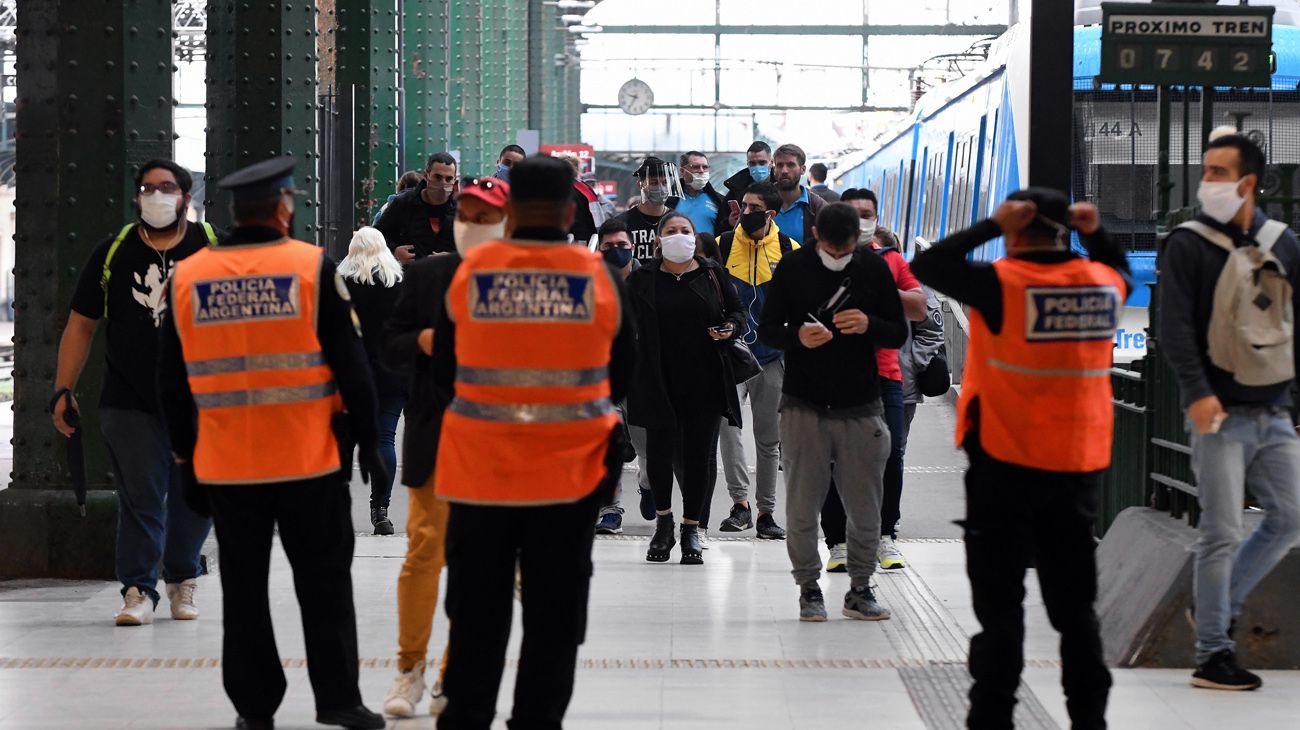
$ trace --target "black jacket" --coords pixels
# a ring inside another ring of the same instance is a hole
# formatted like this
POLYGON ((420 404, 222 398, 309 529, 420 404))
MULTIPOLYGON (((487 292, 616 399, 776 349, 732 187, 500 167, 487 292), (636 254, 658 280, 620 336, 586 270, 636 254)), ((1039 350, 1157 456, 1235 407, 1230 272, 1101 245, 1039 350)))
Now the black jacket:
POLYGON ((371 284, 364 284, 346 277, 345 282, 352 299, 354 309, 360 322, 362 338, 378 393, 382 396, 406 395, 407 389, 406 379, 402 375, 387 368, 380 361, 384 343, 386 338, 385 325, 392 313, 402 291, 400 282, 388 288, 375 279, 371 284))
MULTIPOLYGON (((670 428, 676 420, 670 404, 660 356, 659 320, 656 307, 655 280, 660 274, 662 260, 656 259, 630 274, 627 280, 628 292, 635 315, 639 339, 637 367, 634 382, 628 397, 628 423, 649 428, 670 428)), ((728 279, 725 269, 711 258, 697 256, 696 260, 706 269, 706 274, 691 281, 691 289, 711 307, 710 321, 728 321, 733 324, 734 338, 742 336, 746 330, 746 312, 728 279), (720 302, 714 281, 719 282, 725 306, 720 302)), ((741 426, 741 409, 730 360, 722 348, 731 346, 729 342, 717 342, 717 353, 722 363, 722 380, 718 384, 724 395, 724 417, 737 428, 741 426)))
POLYGON ((748 167, 744 167, 739 171, 723 182, 723 186, 727 189, 726 200, 740 203, 746 190, 755 182, 750 174, 748 167))
POLYGON ((414 245, 417 257, 455 251, 453 229, 456 207, 455 199, 442 208, 440 217, 435 220, 430 218, 431 206, 423 200, 422 195, 428 184, 422 179, 418 185, 399 194, 385 207, 374 226, 383 234, 390 250, 405 245, 414 245))
POLYGON ((401 294, 385 326, 385 336, 380 358, 384 366, 407 377, 409 396, 406 408, 401 483, 410 487, 422 487, 433 473, 443 413, 450 400, 450 393, 435 388, 432 375, 432 359, 418 349, 418 335, 423 329, 435 327, 445 305, 445 295, 461 259, 456 253, 447 253, 434 256, 414 262, 407 267, 401 289, 401 294))

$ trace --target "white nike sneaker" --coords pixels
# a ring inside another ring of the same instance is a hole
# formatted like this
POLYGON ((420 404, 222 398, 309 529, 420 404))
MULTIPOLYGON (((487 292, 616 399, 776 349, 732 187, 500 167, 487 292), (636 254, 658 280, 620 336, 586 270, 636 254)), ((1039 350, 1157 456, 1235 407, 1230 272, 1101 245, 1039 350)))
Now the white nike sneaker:
POLYGON ((395 679, 393 685, 385 697, 383 708, 384 713, 391 716, 406 718, 413 717, 426 689, 424 673, 425 669, 425 662, 421 661, 412 669, 399 673, 395 679))
POLYGON ((115 622, 117 626, 138 626, 152 623, 154 607, 150 598, 135 587, 130 587, 123 596, 124 602, 122 608, 116 613, 115 622))
POLYGON ((878 562, 881 568, 888 570, 902 569, 906 567, 905 559, 898 547, 896 541, 893 537, 886 536, 882 536, 879 543, 877 552, 878 558, 878 562))
POLYGON ((198 582, 194 579, 188 579, 177 584, 167 584, 166 590, 170 605, 171 616, 175 620, 196 620, 199 616, 199 611, 195 603, 194 597, 198 582))

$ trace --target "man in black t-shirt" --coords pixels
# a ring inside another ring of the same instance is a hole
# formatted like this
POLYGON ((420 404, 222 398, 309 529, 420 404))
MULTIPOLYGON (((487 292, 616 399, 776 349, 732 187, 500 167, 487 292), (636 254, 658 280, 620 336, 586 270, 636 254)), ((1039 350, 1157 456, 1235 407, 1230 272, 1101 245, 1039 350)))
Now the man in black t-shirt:
POLYGON ((73 392, 83 369, 100 319, 106 320, 106 374, 99 402, 99 418, 117 482, 120 515, 116 545, 116 572, 125 602, 115 618, 118 626, 150 624, 159 598, 156 587, 160 559, 173 619, 188 620, 199 616, 194 602, 200 550, 211 523, 191 510, 181 496, 179 480, 174 478, 170 440, 160 416, 156 387, 157 329, 166 306, 165 285, 177 262, 214 241, 210 226, 186 222, 192 179, 188 171, 171 161, 155 160, 145 163, 135 177, 136 205, 141 219, 100 243, 93 251, 79 279, 59 348, 53 416, 54 427, 66 437, 76 430, 64 419, 68 407, 78 408, 73 392))
POLYGON ((388 204, 375 224, 398 260, 404 265, 418 258, 455 251, 453 228, 456 206, 453 196, 457 178, 457 162, 449 153, 439 152, 430 156, 424 172, 424 178, 416 187, 403 191, 388 204))
POLYGON ((669 166, 660 157, 648 156, 634 174, 639 186, 642 202, 616 217, 626 225, 631 239, 634 258, 644 266, 654 259, 657 245, 656 230, 659 222, 669 209, 666 204, 670 194, 670 181, 676 177, 670 174, 669 166))

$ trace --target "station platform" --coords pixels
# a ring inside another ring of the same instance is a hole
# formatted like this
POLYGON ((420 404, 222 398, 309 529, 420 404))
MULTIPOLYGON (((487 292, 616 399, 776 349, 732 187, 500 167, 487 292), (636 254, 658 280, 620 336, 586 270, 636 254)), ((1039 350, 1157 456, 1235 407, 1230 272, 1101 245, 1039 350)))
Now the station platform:
MULTIPOLYGON (((967 641, 979 629, 971 610, 959 531, 950 521, 962 515, 962 456, 951 447, 952 406, 937 400, 919 407, 909 449, 901 535, 908 568, 877 575, 878 596, 894 613, 890 621, 871 623, 838 618, 838 601, 848 586, 847 575, 822 576, 831 621, 809 625, 797 621, 797 596, 783 543, 711 534, 704 565, 649 564, 643 558, 650 527, 636 514, 634 473, 625 473, 626 534, 596 539, 588 638, 580 654, 576 690, 564 727, 576 730, 692 730, 741 728, 814 730, 869 727, 890 730, 964 728, 967 641)), ((120 602, 116 583, 95 581, 0 581, 0 728, 134 728, 187 729, 232 727, 235 714, 221 687, 221 586, 216 575, 200 578, 198 622, 176 622, 167 617, 165 602, 151 627, 117 628, 111 620, 120 602)), ((1263 672, 1265 687, 1252 693, 1215 692, 1188 687, 1189 670, 1116 670, 1109 717, 1111 728, 1213 729, 1295 727, 1300 713, 1300 672, 1263 672)), ((353 491, 357 543, 353 571, 364 700, 377 711, 395 672, 395 586, 406 539, 368 535, 367 488, 356 481, 353 491)), ((1057 637, 1048 622, 1031 571, 1027 608, 1026 668, 1017 728, 1069 728, 1058 680, 1057 637)), ((281 550, 272 557, 271 591, 278 646, 287 667, 289 689, 276 721, 283 730, 316 727, 292 575, 281 550)), ((501 688, 499 729, 511 705, 514 665, 511 661, 501 688)), ((442 651, 448 625, 440 607, 430 648, 432 658, 442 651)), ((435 719, 427 716, 389 723, 395 729, 434 728, 435 719)), ((712 505, 715 523, 730 506, 720 483, 712 505)), ((395 492, 393 518, 399 527, 405 524, 404 492, 395 492)), ((517 610, 509 657, 517 656, 521 627, 517 610)))

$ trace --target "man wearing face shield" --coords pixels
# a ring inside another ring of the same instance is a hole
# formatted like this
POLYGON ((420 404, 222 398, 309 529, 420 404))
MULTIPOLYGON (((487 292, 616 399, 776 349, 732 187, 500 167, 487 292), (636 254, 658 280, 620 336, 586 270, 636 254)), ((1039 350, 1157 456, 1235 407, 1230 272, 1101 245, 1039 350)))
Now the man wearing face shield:
POLYGON ((141 166, 134 182, 139 219, 95 247, 79 279, 59 349, 55 394, 52 402, 53 426, 67 438, 77 430, 68 422, 68 409, 79 410, 73 393, 101 319, 106 321, 106 372, 98 406, 104 438, 114 462, 121 517, 118 525, 115 566, 124 601, 115 619, 118 626, 134 626, 151 623, 159 595, 156 588, 160 563, 173 618, 183 620, 198 618, 194 597, 199 573, 200 548, 209 531, 211 521, 191 510, 181 497, 179 481, 174 476, 169 439, 160 415, 156 389, 158 328, 166 305, 165 283, 178 262, 216 241, 215 233, 207 223, 191 224, 186 221, 192 184, 191 173, 169 160, 152 160, 141 166))
POLYGON ((273 537, 277 531, 294 573, 318 722, 352 728, 384 728, 384 719, 363 706, 358 684, 357 640, 350 568, 354 544, 348 480, 335 428, 344 429, 358 446, 362 480, 387 481, 379 452, 376 391, 346 285, 320 247, 290 238, 294 213, 293 158, 284 157, 260 162, 222 178, 218 186, 231 192, 235 227, 218 247, 201 250, 177 265, 159 342, 158 391, 186 501, 197 511, 212 513, 220 551, 224 601, 223 683, 244 728, 270 728, 287 686, 272 627, 267 574, 273 537))
POLYGON ((974 610, 983 630, 971 639, 969 666, 973 680, 968 727, 1010 728, 1023 662, 1023 583, 1027 566, 1035 564, 1051 623, 1060 633, 1064 691, 1073 728, 1106 728, 1104 715, 1111 679, 1104 661, 1094 605, 1097 590, 1094 527, 1102 477, 1112 458, 1113 412, 1110 375, 1117 318, 1131 287, 1125 255, 1101 228, 1097 208, 1085 202, 1071 206, 1064 194, 1050 189, 1032 188, 1012 193, 991 218, 952 235, 915 257, 911 268, 921 282, 970 306, 971 333, 958 408, 957 444, 967 451, 965 539, 974 610), (972 250, 1003 235, 1008 256, 991 264, 967 259, 972 250), (1078 256, 1070 248, 1070 226, 1077 230, 1089 258, 1078 256))
POLYGON ((416 187, 403 191, 386 208, 374 225, 384 236, 398 261, 405 265, 417 259, 454 250, 453 229, 456 207, 454 196, 457 179, 457 162, 449 153, 439 152, 430 156, 423 174, 424 178, 416 187))
MULTIPOLYGON (((1188 614, 1195 626, 1197 670, 1191 681, 1195 687, 1245 691, 1260 686, 1261 678, 1237 665, 1233 632, 1247 596, 1300 538, 1300 446, 1293 420, 1295 377, 1276 371, 1296 362, 1294 319, 1285 319, 1286 298, 1259 293, 1245 298, 1261 318, 1271 311, 1290 332, 1265 332, 1272 353, 1264 352, 1268 378, 1250 377, 1229 358, 1219 357, 1216 319, 1226 314, 1217 305, 1221 276, 1228 276, 1230 257, 1253 256, 1261 266, 1278 267, 1291 289, 1290 314, 1300 309, 1300 247, 1293 232, 1269 218, 1257 205, 1256 192, 1265 169, 1265 154, 1249 139, 1230 127, 1213 130, 1203 161, 1203 176, 1197 195, 1202 211, 1193 222, 1176 228, 1167 238, 1161 262, 1160 283, 1161 350, 1179 378, 1180 389, 1189 424, 1192 468, 1197 478, 1201 513, 1194 571, 1194 604, 1188 614), (1249 491, 1265 510, 1265 519, 1246 536, 1242 532, 1243 491, 1249 491)), ((1258 340, 1252 339, 1243 344, 1253 348, 1258 340)))
POLYGON ((641 196, 641 202, 630 208, 618 217, 627 227, 632 241, 634 258, 644 266, 655 259, 657 236, 656 231, 660 220, 669 210, 667 202, 674 192, 681 193, 674 187, 679 184, 674 167, 658 157, 648 155, 634 173, 641 196))
POLYGON ((682 195, 669 200, 668 207, 689 216, 698 234, 714 237, 728 230, 727 222, 729 211, 725 198, 713 188, 710 182, 710 166, 707 156, 700 152, 692 151, 682 154, 679 160, 679 170, 682 195))

